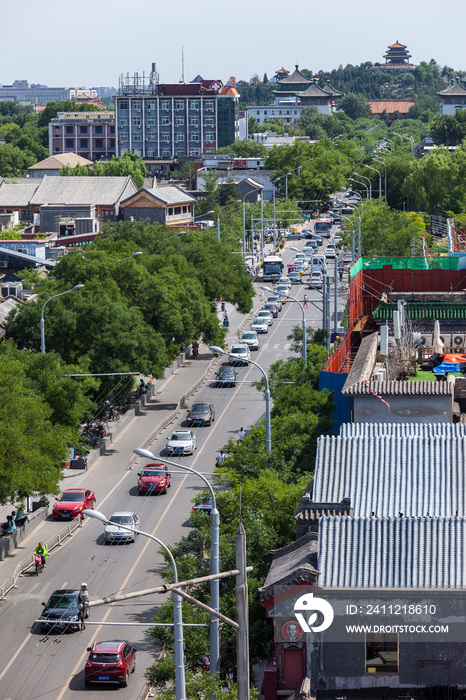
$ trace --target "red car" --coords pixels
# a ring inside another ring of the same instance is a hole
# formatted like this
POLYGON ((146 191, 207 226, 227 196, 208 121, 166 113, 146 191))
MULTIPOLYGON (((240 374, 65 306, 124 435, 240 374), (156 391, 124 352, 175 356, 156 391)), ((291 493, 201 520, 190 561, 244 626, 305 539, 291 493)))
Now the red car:
POLYGON ((95 495, 93 491, 86 489, 68 489, 64 490, 60 496, 56 498, 56 502, 53 507, 51 516, 55 519, 72 519, 81 514, 84 509, 93 509, 95 506, 95 495))
POLYGON ((128 682, 129 674, 134 672, 136 668, 136 649, 125 641, 111 641, 107 642, 95 642, 92 647, 87 648, 90 654, 84 670, 85 685, 88 686, 92 683, 118 683, 121 687, 126 687, 128 682))
POLYGON ((158 463, 153 463, 145 466, 142 471, 138 475, 138 493, 142 494, 151 493, 159 493, 166 494, 168 489, 171 485, 171 475, 166 465, 158 463))

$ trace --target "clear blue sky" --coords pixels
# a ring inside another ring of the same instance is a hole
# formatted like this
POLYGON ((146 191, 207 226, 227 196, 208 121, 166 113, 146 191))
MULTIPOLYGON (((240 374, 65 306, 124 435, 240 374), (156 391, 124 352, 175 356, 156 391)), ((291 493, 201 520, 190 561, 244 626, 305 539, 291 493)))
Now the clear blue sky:
POLYGON ((466 0, 392 0, 388 2, 370 2, 366 0, 336 0, 325 2, 298 0, 255 2, 251 0, 237 0, 231 3, 208 0, 177 0, 170 2, 131 0, 81 0, 77 3, 67 3, 60 0, 25 0, 3 3, 0 83, 9 84, 17 78, 53 86, 117 86, 120 73, 149 72, 152 62, 156 62, 161 82, 178 82, 182 75, 181 52, 184 47, 186 81, 190 81, 198 74, 207 79, 219 78, 225 82, 231 75, 247 81, 254 74, 271 76, 282 66, 291 71, 296 63, 315 72, 367 61, 382 61, 387 46, 397 40, 408 46, 414 64, 434 58, 439 64, 465 71, 464 32, 466 25, 466 0))

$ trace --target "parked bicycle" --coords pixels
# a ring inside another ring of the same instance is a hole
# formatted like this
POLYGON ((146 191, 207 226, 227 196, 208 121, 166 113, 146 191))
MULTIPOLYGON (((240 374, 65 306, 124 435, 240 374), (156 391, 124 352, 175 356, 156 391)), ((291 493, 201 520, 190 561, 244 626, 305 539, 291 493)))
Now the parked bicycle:
POLYGON ((120 421, 120 415, 116 408, 114 406, 111 401, 107 400, 106 402, 107 406, 107 411, 104 417, 104 420, 120 421))

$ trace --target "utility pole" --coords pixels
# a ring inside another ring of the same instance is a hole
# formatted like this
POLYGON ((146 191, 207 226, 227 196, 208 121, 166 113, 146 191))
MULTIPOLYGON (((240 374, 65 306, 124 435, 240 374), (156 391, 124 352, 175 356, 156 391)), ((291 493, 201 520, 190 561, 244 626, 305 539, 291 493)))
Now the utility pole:
POLYGON ((246 568, 246 534, 243 524, 240 522, 235 535, 236 566, 239 571, 236 581, 235 593, 236 599, 236 620, 239 625, 236 637, 237 663, 237 678, 238 700, 249 700, 250 696, 249 661, 249 630, 248 607, 248 590, 246 568))
POLYGON ((263 190, 261 190, 261 243, 261 260, 265 259, 264 258, 264 229, 263 208, 263 190))
MULTIPOLYGON (((322 329, 326 332, 328 331, 326 323, 327 319, 326 317, 327 301, 327 286, 326 281, 327 277, 325 272, 323 276, 322 297, 322 329)), ((327 340, 325 340, 326 346, 327 348, 327 340)), ((326 334, 327 337, 327 332, 326 334)))

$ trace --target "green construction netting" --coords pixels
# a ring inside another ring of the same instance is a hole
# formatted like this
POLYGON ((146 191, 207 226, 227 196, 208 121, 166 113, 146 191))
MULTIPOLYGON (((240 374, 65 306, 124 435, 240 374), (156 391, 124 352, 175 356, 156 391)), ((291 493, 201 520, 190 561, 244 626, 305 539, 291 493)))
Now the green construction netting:
POLYGON ((352 278, 363 269, 380 269, 385 266, 390 266, 394 269, 419 270, 433 269, 448 270, 453 270, 466 269, 466 256, 447 256, 443 257, 381 257, 361 258, 352 266, 350 272, 352 278))
MULTIPOLYGON (((408 319, 431 320, 462 320, 466 319, 466 303, 422 302, 407 302, 405 306, 405 314, 408 319)), ((384 320, 393 320, 393 311, 397 310, 397 304, 392 302, 380 302, 372 314, 375 319, 384 320)))

